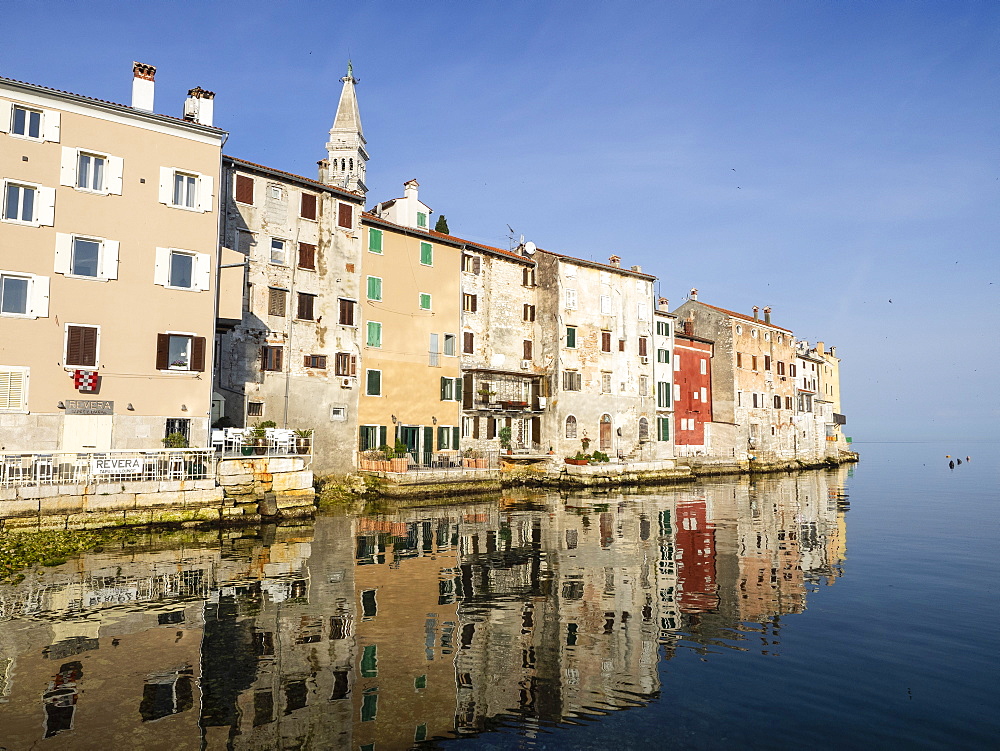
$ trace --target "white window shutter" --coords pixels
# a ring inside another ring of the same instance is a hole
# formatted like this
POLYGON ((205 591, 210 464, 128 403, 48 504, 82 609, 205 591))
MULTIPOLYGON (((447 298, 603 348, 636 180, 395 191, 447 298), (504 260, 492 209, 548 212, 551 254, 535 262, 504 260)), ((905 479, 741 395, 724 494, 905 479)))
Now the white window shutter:
POLYGON ((159 202, 168 205, 172 205, 172 198, 174 169, 167 167, 160 167, 159 202))
POLYGON ((11 124, 12 112, 12 104, 10 101, 0 100, 0 132, 7 133, 11 124))
POLYGON ((170 248, 157 247, 155 257, 154 284, 163 286, 167 286, 169 279, 170 248))
POLYGON ((72 248, 73 238, 71 234, 56 232, 54 272, 62 274, 69 274, 71 268, 72 248))
POLYGON ((60 169, 60 185, 74 187, 76 186, 76 174, 78 163, 78 153, 77 149, 63 146, 60 169))
POLYGON ((122 195, 123 171, 123 157, 108 156, 106 166, 106 177, 107 191, 109 194, 122 195))
POLYGON ((204 175, 199 175, 198 194, 200 210, 204 212, 211 212, 214 204, 214 181, 212 176, 204 175))
POLYGON ((118 275, 119 241, 105 240, 102 244, 102 251, 100 275, 105 279, 117 279, 118 275))
POLYGON ((195 287, 199 290, 206 291, 210 289, 211 273, 211 254, 198 253, 195 257, 195 287))
POLYGON ((44 110, 42 119, 43 121, 43 131, 42 133, 44 141, 56 142, 60 142, 60 112, 49 110, 44 110))
POLYGON ((39 225, 53 226, 54 222, 55 188, 40 187, 38 190, 38 206, 36 212, 36 220, 39 225))
POLYGON ((42 317, 48 317, 49 313, 49 278, 46 276, 34 276, 32 281, 31 290, 31 316, 35 318, 42 317))

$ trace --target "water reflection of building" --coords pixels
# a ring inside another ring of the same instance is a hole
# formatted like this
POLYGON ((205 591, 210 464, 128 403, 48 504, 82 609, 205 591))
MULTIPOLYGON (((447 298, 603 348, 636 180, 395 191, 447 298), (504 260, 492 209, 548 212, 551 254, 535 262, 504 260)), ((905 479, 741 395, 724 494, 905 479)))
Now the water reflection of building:
POLYGON ((841 472, 722 481, 652 493, 563 498, 553 495, 361 516, 322 516, 313 527, 272 528, 216 535, 193 533, 90 554, 0 591, 0 739, 7 748, 86 745, 96 738, 109 748, 167 744, 174 748, 408 748, 422 740, 487 731, 501 723, 543 725, 654 701, 661 687, 658 663, 689 647, 709 656, 726 646, 774 651, 780 617, 803 611, 810 587, 839 577, 846 549, 841 472))

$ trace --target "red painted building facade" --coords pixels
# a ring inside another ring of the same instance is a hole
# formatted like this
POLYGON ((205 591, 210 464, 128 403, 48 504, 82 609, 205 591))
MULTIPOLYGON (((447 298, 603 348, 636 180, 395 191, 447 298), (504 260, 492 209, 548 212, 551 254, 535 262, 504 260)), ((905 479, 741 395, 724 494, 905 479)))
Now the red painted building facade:
POLYGON ((706 442, 706 424, 712 422, 712 403, 711 360, 713 352, 713 341, 687 333, 684 323, 679 321, 675 332, 674 351, 674 398, 675 446, 704 446, 706 442))
POLYGON ((677 556, 678 597, 681 613, 701 613, 713 611, 719 603, 716 569, 715 527, 708 522, 707 505, 704 498, 678 503, 677 507, 677 530, 675 540, 677 556))

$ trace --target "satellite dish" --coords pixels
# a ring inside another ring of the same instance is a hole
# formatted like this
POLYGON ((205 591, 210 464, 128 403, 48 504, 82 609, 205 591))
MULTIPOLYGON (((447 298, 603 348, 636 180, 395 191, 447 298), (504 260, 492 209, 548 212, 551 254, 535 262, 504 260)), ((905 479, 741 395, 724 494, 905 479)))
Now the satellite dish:
POLYGON ((536 251, 537 248, 534 242, 528 241, 530 242, 525 243, 523 247, 525 254, 529 255, 533 255, 536 251))

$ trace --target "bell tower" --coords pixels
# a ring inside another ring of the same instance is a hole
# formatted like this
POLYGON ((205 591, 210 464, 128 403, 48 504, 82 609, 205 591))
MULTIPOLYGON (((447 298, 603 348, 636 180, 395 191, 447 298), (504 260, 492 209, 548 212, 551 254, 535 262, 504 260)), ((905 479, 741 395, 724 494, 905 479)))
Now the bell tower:
POLYGON ((326 145, 327 158, 319 162, 319 180, 326 184, 365 194, 368 190, 364 182, 366 165, 368 159, 356 95, 355 86, 359 81, 353 75, 353 67, 349 60, 346 76, 340 79, 343 83, 341 94, 329 139, 326 145))

